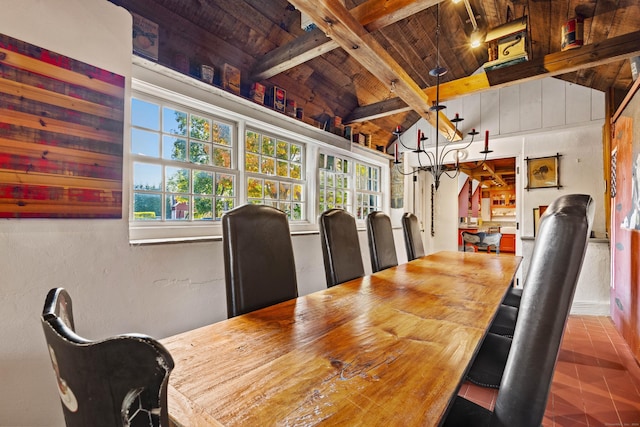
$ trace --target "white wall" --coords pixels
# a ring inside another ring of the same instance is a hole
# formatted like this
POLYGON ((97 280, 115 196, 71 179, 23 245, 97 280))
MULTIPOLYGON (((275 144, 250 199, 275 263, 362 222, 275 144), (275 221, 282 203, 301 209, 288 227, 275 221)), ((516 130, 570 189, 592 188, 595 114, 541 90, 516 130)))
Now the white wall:
MULTIPOLYGON (((516 253, 523 256, 523 263, 518 275, 518 284, 523 283, 533 248, 533 209, 541 205, 548 205, 559 196, 572 193, 590 194, 597 203, 593 229, 598 239, 591 239, 574 299, 572 313, 609 315, 609 299, 610 255, 605 237, 605 204, 610 202, 604 198, 605 184, 603 175, 602 132, 604 113, 604 93, 552 78, 547 78, 469 96, 447 102, 447 113, 450 117, 457 112, 465 118, 460 129, 465 135, 472 127, 480 132, 479 139, 469 147, 467 161, 480 160, 485 130, 490 130, 490 147, 493 151, 487 159, 515 157, 519 172, 516 178, 518 232, 516 242, 516 253), (526 158, 553 156, 560 153, 560 189, 552 188, 526 190, 526 158)), ((415 193, 417 200, 414 208, 421 213, 420 219, 424 222, 426 247, 430 251, 449 249, 455 250, 457 243, 458 190, 457 181, 443 176, 435 201, 435 237, 430 236, 431 210, 430 189, 431 179, 428 173, 420 173, 415 193)), ((426 121, 421 120, 403 134, 403 143, 413 148, 418 127, 429 136, 427 147, 433 147, 436 136, 435 131, 426 121)), ((410 166, 419 165, 413 153, 408 152, 403 155, 410 166)), ((406 187, 408 201, 414 198, 414 187, 406 187)))

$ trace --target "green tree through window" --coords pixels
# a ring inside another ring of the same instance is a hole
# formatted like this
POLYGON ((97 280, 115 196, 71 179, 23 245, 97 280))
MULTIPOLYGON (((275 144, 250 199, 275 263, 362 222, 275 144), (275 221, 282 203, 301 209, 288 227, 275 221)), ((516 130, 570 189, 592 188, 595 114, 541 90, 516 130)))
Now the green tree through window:
POLYGON ((305 186, 303 171, 303 145, 298 143, 283 140, 271 135, 248 129, 245 134, 245 152, 244 167, 247 174, 247 197, 249 203, 262 204, 273 206, 285 212, 291 220, 305 220, 305 186))
POLYGON ((235 176, 232 172, 233 127, 216 119, 134 98, 132 102, 132 153, 140 166, 134 169, 134 220, 218 220, 223 213, 236 205, 235 176), (160 140, 161 150, 144 148, 143 137, 157 145, 160 140), (145 176, 150 174, 154 182, 164 181, 164 185, 145 185, 145 176), (140 153, 133 151, 134 146, 140 149, 140 153), (162 167, 156 170, 154 164, 162 167))

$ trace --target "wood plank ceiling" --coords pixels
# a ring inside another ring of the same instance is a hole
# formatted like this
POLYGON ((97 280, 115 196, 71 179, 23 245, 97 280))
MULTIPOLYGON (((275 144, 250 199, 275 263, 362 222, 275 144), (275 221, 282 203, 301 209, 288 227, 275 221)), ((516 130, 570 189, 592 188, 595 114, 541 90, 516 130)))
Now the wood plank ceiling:
POLYGON ((190 62, 190 73, 197 75, 200 63, 216 67, 216 84, 223 64, 228 63, 241 69, 241 94, 248 97, 252 82, 282 87, 304 112, 307 122, 322 123, 336 115, 352 125, 353 132, 371 135, 372 144, 382 150, 394 140, 392 132, 397 125, 407 129, 421 117, 434 120, 427 107, 434 99, 435 78, 428 73, 437 63, 436 45, 437 5, 440 1, 440 64, 450 71, 442 77, 441 98, 445 99, 548 75, 601 91, 624 94, 633 83, 629 58, 640 54, 640 6, 638 0, 468 0, 480 30, 485 31, 523 16, 528 16, 530 37, 530 61, 506 68, 472 76, 489 58, 486 48, 469 48, 469 37, 473 28, 463 1, 456 4, 451 0, 293 0, 233 0, 109 0, 114 3, 159 24, 159 62, 170 67, 176 67, 176 59, 183 54, 190 62), (561 29, 564 22, 578 15, 584 16, 584 47, 561 53, 561 29), (319 28, 306 33, 301 27, 300 9, 314 17, 319 28))

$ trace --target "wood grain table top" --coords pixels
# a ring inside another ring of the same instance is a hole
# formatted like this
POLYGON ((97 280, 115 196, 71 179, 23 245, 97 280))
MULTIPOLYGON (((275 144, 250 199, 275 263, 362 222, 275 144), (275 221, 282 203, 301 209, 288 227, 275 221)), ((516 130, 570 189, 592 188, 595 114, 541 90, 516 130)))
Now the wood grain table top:
POLYGON ((329 425, 372 426, 376 425, 435 426, 443 419, 521 261, 521 257, 470 252, 440 252, 377 273, 247 314, 161 340, 176 361, 169 380, 168 403, 171 422, 178 426, 296 426, 329 425))

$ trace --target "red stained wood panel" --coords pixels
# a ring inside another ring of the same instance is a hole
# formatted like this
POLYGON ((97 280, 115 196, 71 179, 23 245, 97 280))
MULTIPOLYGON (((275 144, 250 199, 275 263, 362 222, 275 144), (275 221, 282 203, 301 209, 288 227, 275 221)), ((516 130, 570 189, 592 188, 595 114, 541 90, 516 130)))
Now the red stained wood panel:
POLYGON ((612 148, 617 151, 615 155, 616 174, 615 186, 615 196, 612 200, 611 245, 612 273, 613 287, 611 291, 611 315, 619 331, 629 345, 637 361, 640 361, 640 263, 638 257, 640 250, 640 231, 628 228, 623 226, 625 219, 633 209, 632 181, 634 177, 633 169, 635 156, 640 156, 640 147, 637 140, 634 148, 633 131, 634 125, 632 117, 622 116, 616 120, 612 148))
POLYGON ((124 118, 124 77, 42 48, 0 34, 0 218, 122 218, 123 128, 124 118))

